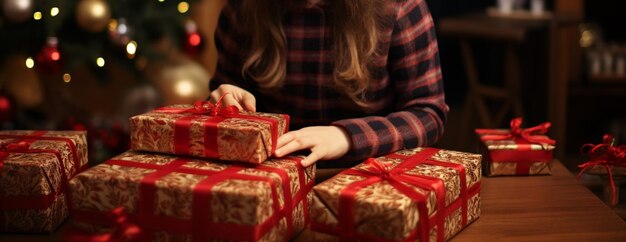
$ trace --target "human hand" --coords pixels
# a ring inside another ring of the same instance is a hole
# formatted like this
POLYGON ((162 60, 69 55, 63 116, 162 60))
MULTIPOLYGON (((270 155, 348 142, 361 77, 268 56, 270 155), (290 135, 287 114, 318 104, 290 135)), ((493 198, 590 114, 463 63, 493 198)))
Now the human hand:
POLYGON ((222 84, 216 89, 211 92, 210 96, 210 100, 214 102, 218 100, 223 97, 222 101, 225 106, 235 105, 239 110, 244 110, 254 112, 256 112, 256 100, 254 96, 249 92, 239 87, 233 85, 227 84, 222 84), (229 95, 223 96, 228 93, 229 95))
POLYGON ((342 128, 334 126, 312 126, 289 132, 278 138, 275 154, 279 158, 299 150, 310 149, 311 153, 300 162, 305 168, 313 164, 319 160, 330 160, 339 158, 345 155, 350 150, 350 140, 348 135, 342 128))

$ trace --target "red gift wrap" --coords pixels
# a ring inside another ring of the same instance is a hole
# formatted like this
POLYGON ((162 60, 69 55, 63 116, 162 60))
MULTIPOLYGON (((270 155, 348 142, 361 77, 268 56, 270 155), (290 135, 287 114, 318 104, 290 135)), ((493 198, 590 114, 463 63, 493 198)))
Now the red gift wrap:
POLYGON ((66 191, 69 179, 82 170, 87 165, 87 150, 86 133, 82 131, 0 131, 0 231, 9 232, 30 232, 34 233, 47 232, 53 232, 68 216, 68 201, 69 197, 66 191))
POLYGON ((148 151, 153 152, 245 162, 258 164, 269 158, 273 153, 276 147, 276 141, 279 136, 288 131, 289 125, 289 115, 280 114, 256 113, 240 111, 234 106, 223 107, 220 103, 216 104, 202 101, 191 105, 176 105, 158 109, 148 113, 130 118, 131 142, 131 149, 139 151, 148 151))
POLYGON ((511 120, 511 129, 476 129, 475 131, 480 138, 481 142, 481 148, 485 161, 483 165, 484 174, 488 176, 517 175, 547 175, 551 174, 551 163, 554 157, 553 152, 556 142, 543 134, 547 133, 550 123, 544 123, 534 127, 523 129, 521 127, 522 121, 521 117, 511 120))
MULTIPOLYGON (((312 196, 309 192, 313 186, 315 167, 303 168, 300 164, 301 157, 291 157, 268 160, 261 165, 245 164, 200 160, 165 155, 140 153, 129 151, 78 175, 70 183, 72 194, 73 220, 76 226, 87 232, 107 236, 137 234, 140 241, 206 241, 210 240, 261 241, 286 241, 303 229, 308 222, 308 205, 312 196), (124 219, 120 220, 120 208, 124 209, 124 219)), ((86 235, 77 233, 68 236, 68 240, 78 240, 86 235)))
POLYGON ((311 208, 312 227, 317 240, 366 241, 443 241, 448 240, 473 221, 477 219, 480 213, 480 155, 427 148, 417 148, 410 150, 406 150, 374 159, 370 159, 355 167, 342 172, 336 176, 315 186, 314 191, 315 196, 311 208))

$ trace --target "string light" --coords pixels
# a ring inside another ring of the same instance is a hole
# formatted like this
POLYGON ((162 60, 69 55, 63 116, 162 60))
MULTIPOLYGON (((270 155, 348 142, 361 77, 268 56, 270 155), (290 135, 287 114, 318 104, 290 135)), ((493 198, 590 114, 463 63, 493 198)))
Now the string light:
POLYGON ((33 19, 36 20, 41 20, 42 18, 42 13, 39 11, 37 11, 33 13, 33 19))
POLYGON ((59 13, 59 8, 57 7, 53 7, 52 9, 51 7, 50 14, 52 17, 53 17, 58 15, 59 13))
POLYGON ((50 53, 50 56, 51 60, 56 61, 58 61, 60 58, 60 53, 57 51, 53 51, 54 52, 50 53))
POLYGON ((71 80, 71 75, 69 73, 65 73, 63 76, 63 80, 65 83, 69 83, 71 80))
POLYGON ((137 43, 134 41, 130 41, 126 46, 126 50, 129 55, 134 56, 136 52, 137 48, 137 43))
POLYGON ((25 64, 27 68, 32 69, 34 67, 35 63, 32 57, 28 57, 25 62, 25 64))
POLYGON ((112 32, 116 31, 118 24, 117 20, 115 19, 111 19, 111 20, 108 25, 108 28, 110 32, 112 32))
POLYGON ((193 46, 198 46, 200 44, 201 40, 201 38, 199 34, 198 33, 194 33, 190 35, 188 39, 190 45, 193 46))
POLYGON ((178 4, 177 8, 180 13, 186 13, 189 9, 189 4, 187 2, 183 1, 178 4))
POLYGON ((105 64, 105 59, 101 57, 99 57, 96 59, 96 63, 99 67, 103 67, 105 64))

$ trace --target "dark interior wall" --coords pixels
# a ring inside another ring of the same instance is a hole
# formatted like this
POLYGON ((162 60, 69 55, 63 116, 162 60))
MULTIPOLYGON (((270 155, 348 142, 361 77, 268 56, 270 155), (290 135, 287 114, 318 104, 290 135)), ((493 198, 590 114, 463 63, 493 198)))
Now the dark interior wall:
MULTIPOLYGON (((466 87, 464 68, 461 58, 458 40, 439 36, 438 38, 441 60, 442 70, 444 78, 446 93, 446 98, 449 104, 454 105, 460 104, 464 99, 466 87)), ((427 0, 432 15, 436 24, 443 18, 450 16, 454 16, 473 12, 484 11, 486 8, 495 4, 495 0, 427 0)))
POLYGON ((617 1, 595 0, 587 0, 585 3, 585 9, 586 21, 597 24, 601 27, 607 41, 613 41, 622 43, 626 42, 626 32, 625 30, 626 16, 623 11, 626 9, 626 1, 617 1))

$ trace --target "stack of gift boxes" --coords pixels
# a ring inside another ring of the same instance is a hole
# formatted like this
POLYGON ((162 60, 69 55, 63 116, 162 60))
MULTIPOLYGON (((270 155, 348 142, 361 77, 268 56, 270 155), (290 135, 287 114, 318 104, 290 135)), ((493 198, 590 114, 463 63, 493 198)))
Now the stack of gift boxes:
MULTIPOLYGON (((81 230, 68 236, 73 240, 95 240, 93 236, 104 235, 110 240, 134 238, 149 241, 204 241, 209 240, 288 241, 306 228, 311 228, 316 240, 441 241, 449 239, 480 216, 481 155, 429 148, 415 148, 368 160, 314 186, 315 167, 301 167, 301 157, 272 158, 277 138, 288 130, 289 120, 287 115, 241 112, 233 107, 224 107, 206 102, 199 102, 194 105, 181 105, 162 108, 131 118, 131 150, 76 175, 86 162, 84 132, 69 142, 70 131, 54 135, 65 138, 32 141, 32 137, 51 137, 53 132, 8 139, 11 144, 28 143, 17 148, 3 148, 2 187, 2 196, 22 196, 54 197, 45 215, 40 207, 30 208, 38 213, 29 217, 48 220, 44 226, 25 218, 32 211, 21 207, 0 207, 3 217, 0 228, 9 231, 51 231, 71 212, 73 226, 81 230), (20 180, 38 172, 43 174, 29 183, 41 185, 31 195, 18 188, 27 182, 20 180), (51 160, 50 165, 40 171, 28 170, 29 164, 43 159, 51 160), (12 172, 22 174, 23 178, 4 176, 12 172), (24 157, 40 150, 42 157, 24 157), (60 151, 47 151, 54 142, 60 151), (23 160, 23 169, 11 160, 23 160), (34 224, 26 226, 23 221, 34 224)), ((17 197, 8 200, 18 201, 17 197)))

